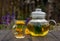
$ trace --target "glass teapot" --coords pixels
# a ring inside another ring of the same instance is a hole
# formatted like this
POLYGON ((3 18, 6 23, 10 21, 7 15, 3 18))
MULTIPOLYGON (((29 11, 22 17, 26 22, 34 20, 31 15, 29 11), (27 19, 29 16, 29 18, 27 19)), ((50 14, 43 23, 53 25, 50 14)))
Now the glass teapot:
POLYGON ((54 20, 51 20, 49 21, 45 19, 46 13, 41 11, 41 9, 37 8, 36 11, 32 12, 31 15, 32 19, 29 21, 27 25, 27 29, 29 30, 31 35, 34 36, 43 36, 47 35, 50 29, 51 28, 55 27, 56 23, 54 20))

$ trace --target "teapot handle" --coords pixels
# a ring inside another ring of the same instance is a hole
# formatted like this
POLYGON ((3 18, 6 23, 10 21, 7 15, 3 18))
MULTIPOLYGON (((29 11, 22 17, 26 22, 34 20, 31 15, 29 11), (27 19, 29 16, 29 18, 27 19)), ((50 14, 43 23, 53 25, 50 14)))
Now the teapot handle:
POLYGON ((57 24, 55 20, 49 20, 49 24, 55 26, 57 24))
POLYGON ((54 20, 49 20, 50 30, 53 30, 56 26, 56 21, 54 20))

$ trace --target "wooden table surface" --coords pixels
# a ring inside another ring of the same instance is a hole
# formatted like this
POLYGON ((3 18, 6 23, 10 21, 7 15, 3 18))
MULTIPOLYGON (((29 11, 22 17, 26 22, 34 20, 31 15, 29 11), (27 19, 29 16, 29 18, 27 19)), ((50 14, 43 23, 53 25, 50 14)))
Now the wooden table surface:
POLYGON ((51 31, 46 35, 48 36, 42 37, 35 37, 27 36, 23 39, 16 39, 13 34, 11 30, 0 30, 0 41, 60 41, 60 27, 57 27, 59 28, 52 31, 51 31))

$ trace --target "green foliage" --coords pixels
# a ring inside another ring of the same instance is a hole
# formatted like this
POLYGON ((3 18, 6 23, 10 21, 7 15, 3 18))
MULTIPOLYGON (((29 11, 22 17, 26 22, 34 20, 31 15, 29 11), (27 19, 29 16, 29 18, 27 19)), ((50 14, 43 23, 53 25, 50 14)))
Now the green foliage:
POLYGON ((17 28, 23 28, 25 26, 23 25, 17 24, 17 28))
POLYGON ((42 32, 42 28, 41 25, 37 26, 39 25, 34 25, 34 30, 36 34, 38 34, 42 32))
POLYGON ((4 27, 4 25, 2 24, 0 24, 0 29, 3 29, 4 27))

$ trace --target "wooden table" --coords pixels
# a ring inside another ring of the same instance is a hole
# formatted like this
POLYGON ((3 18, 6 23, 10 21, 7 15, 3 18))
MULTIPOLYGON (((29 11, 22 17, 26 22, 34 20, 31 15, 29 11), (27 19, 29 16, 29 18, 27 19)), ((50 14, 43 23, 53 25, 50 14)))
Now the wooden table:
MULTIPOLYGON (((23 39, 16 39, 13 34, 11 30, 0 30, 0 41, 60 41, 60 30, 58 30, 54 29, 56 30, 51 31, 46 35, 48 36, 42 37, 35 37, 27 36, 23 39)), ((60 29, 60 27, 58 28, 60 29)))

